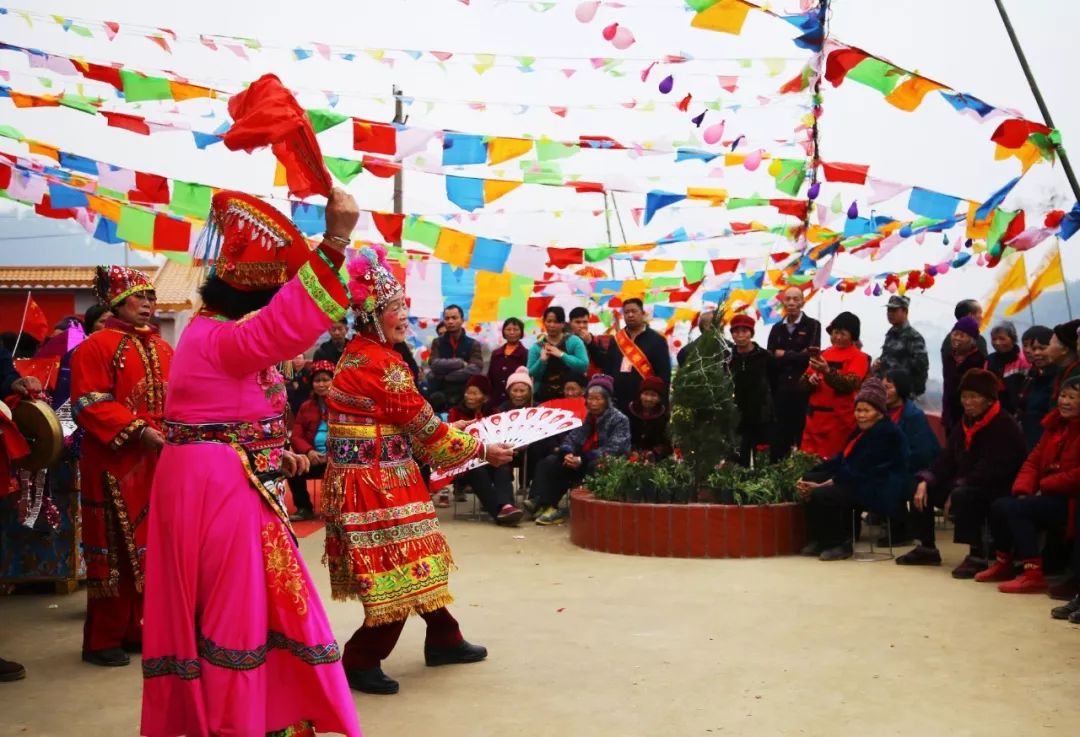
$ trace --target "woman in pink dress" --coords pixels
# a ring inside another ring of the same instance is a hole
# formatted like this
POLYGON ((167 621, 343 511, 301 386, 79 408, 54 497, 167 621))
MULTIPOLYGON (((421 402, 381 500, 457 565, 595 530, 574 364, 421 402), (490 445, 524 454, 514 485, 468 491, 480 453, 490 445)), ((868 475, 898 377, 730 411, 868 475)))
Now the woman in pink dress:
POLYGON ((313 251, 288 219, 261 201, 236 192, 219 192, 214 198, 203 259, 217 258, 202 291, 204 306, 184 332, 178 346, 165 409, 165 445, 154 481, 149 522, 143 645, 144 687, 141 734, 150 737, 182 735, 315 735, 316 731, 361 736, 355 708, 340 661, 340 651, 304 562, 300 558, 283 501, 284 477, 307 471, 307 459, 284 450, 288 435, 283 415, 286 403, 285 381, 274 365, 305 351, 332 322, 345 316, 349 300, 339 273, 348 236, 357 219, 356 204, 349 195, 335 189, 326 211, 328 230, 321 247, 313 251))

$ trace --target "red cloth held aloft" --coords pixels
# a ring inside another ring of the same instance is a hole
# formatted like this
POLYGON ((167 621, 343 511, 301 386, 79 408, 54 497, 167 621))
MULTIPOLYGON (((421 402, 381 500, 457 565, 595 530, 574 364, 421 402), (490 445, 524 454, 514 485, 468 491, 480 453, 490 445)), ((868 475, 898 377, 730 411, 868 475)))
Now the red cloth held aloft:
POLYGON ((275 75, 268 74, 259 78, 244 91, 231 98, 227 106, 235 124, 223 137, 224 144, 231 150, 243 149, 249 152, 269 145, 276 157, 283 165, 290 194, 300 197, 307 197, 313 194, 329 196, 333 184, 323 162, 320 148, 309 120, 293 96, 275 75))

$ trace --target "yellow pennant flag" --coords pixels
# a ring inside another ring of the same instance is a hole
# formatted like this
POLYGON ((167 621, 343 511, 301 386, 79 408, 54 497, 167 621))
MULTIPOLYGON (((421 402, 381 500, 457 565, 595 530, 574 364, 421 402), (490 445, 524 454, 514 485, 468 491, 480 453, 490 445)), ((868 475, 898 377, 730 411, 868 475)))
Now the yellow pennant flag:
POLYGON ((696 14, 691 23, 692 27, 722 32, 736 35, 740 34, 751 6, 741 0, 719 0, 715 4, 696 14))
POLYGON ((1008 307, 1003 313, 1007 316, 1014 315, 1027 308, 1046 290, 1059 285, 1064 285, 1065 281, 1062 266, 1060 249, 1055 249, 1054 255, 1049 259, 1041 270, 1035 277, 1028 288, 1027 294, 1008 307))
POLYGON ((488 148, 489 164, 493 165, 499 163, 515 158, 531 151, 533 146, 533 141, 525 139, 509 138, 493 138, 488 143, 488 148))
POLYGON ((1027 288, 1027 273, 1023 254, 1018 254, 1016 259, 997 285, 995 291, 986 304, 980 329, 984 331, 990 326, 994 312, 1005 294, 1027 288))

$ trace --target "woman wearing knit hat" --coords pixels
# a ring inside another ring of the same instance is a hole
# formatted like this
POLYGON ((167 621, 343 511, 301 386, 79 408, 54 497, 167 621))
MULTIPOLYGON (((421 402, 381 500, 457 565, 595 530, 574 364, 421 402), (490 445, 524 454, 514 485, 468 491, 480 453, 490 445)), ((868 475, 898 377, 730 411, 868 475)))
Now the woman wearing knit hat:
POLYGON ((587 414, 583 425, 569 432, 554 454, 540 461, 525 506, 536 515, 536 523, 540 525, 556 525, 565 522, 567 514, 557 507, 563 496, 595 469, 599 461, 606 456, 626 455, 630 450, 630 429, 627 417, 615 408, 612 399, 614 380, 606 374, 596 374, 589 382, 586 393, 587 414))
POLYGON ((491 394, 491 383, 487 376, 477 374, 471 376, 467 382, 461 403, 451 408, 448 419, 449 423, 460 429, 472 422, 482 419, 485 415, 484 409, 487 405, 491 394))
POLYGON ((969 553, 952 574, 954 578, 969 579, 986 567, 983 527, 988 518, 991 504, 995 499, 1009 494, 1013 482, 1027 452, 1024 438, 1015 420, 1002 410, 998 401, 999 383, 997 376, 983 369, 971 369, 962 378, 959 389, 963 415, 948 438, 946 446, 928 469, 918 474, 919 482, 913 499, 912 534, 921 544, 896 560, 899 565, 941 565, 941 556, 935 545, 934 509, 949 507, 954 524, 954 542, 969 546, 969 553))
POLYGON ((860 336, 860 319, 851 312, 842 312, 835 317, 827 329, 832 346, 817 355, 812 349, 808 368, 799 383, 810 395, 807 420, 800 448, 805 452, 817 455, 822 458, 831 458, 842 449, 847 438, 854 428, 854 396, 870 369, 870 358, 855 345, 860 336))
POLYGON ((631 434, 631 449, 651 461, 661 460, 672 452, 668 430, 669 416, 667 404, 668 389, 663 380, 654 375, 642 380, 637 398, 630 403, 628 416, 631 434))
POLYGON ((953 352, 949 360, 943 361, 942 421, 946 435, 950 434, 963 413, 960 398, 960 380, 970 369, 983 368, 986 359, 978 349, 979 325, 974 317, 968 316, 959 319, 952 328, 950 338, 953 352))
POLYGON ((872 378, 865 381, 855 398, 853 413, 855 428, 837 454, 805 475, 798 485, 799 496, 807 503, 807 525, 810 541, 802 551, 802 555, 817 556, 824 561, 845 559, 852 555, 852 516, 856 508, 863 508, 887 516, 896 512, 906 493, 907 445, 901 432, 887 416, 887 391, 880 380, 872 378))
POLYGON ((498 408, 499 412, 533 406, 533 380, 525 366, 520 366, 508 377, 505 383, 505 391, 507 398, 498 408))
POLYGON ((770 386, 771 355, 753 340, 755 324, 754 319, 745 314, 737 314, 732 319, 729 327, 734 346, 730 359, 730 369, 733 377, 735 401, 739 411, 738 433, 740 438, 739 460, 742 465, 749 466, 753 449, 758 445, 768 442, 772 434, 773 408, 770 386))

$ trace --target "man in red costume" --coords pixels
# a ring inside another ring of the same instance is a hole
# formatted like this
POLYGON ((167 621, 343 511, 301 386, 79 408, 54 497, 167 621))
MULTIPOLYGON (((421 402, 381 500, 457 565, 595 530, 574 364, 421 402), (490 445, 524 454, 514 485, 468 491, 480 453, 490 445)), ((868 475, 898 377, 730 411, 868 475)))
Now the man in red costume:
POLYGON ((101 666, 121 666, 129 664, 128 652, 140 652, 142 636, 142 595, 149 495, 158 456, 165 441, 160 431, 169 369, 174 351, 150 324, 157 304, 153 284, 141 272, 121 266, 98 267, 95 288, 99 300, 113 312, 103 329, 93 334, 74 351, 71 362, 73 419, 86 433, 81 446, 80 470, 82 490, 83 548, 87 566, 88 602, 83 644, 82 660, 101 666))

